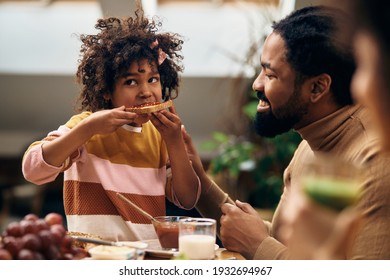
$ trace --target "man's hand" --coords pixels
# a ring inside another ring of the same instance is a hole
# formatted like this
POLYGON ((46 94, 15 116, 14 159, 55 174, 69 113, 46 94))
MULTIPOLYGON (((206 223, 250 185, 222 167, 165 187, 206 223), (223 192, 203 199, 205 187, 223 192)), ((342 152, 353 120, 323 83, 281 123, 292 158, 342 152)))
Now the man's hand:
POLYGON ((222 242, 225 248, 229 250, 238 252, 248 259, 253 259, 256 250, 264 239, 269 236, 267 228, 265 224, 255 209, 247 203, 243 203, 237 200, 235 201, 236 205, 226 203, 222 205, 221 209, 223 214, 221 218, 221 229, 220 233, 222 242))

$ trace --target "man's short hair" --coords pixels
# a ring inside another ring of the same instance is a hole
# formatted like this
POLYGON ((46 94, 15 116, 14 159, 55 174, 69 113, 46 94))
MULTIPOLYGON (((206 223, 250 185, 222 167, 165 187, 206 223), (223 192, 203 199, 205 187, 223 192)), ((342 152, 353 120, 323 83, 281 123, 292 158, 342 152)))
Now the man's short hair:
POLYGON ((346 15, 340 10, 324 6, 310 6, 295 11, 280 21, 273 24, 273 31, 278 34, 284 39, 286 46, 286 58, 296 72, 298 81, 303 81, 307 78, 326 73, 332 77, 331 91, 334 95, 335 101, 340 105, 347 105, 353 103, 350 88, 352 77, 355 70, 352 48, 343 41, 338 39, 341 21, 346 19, 346 15))

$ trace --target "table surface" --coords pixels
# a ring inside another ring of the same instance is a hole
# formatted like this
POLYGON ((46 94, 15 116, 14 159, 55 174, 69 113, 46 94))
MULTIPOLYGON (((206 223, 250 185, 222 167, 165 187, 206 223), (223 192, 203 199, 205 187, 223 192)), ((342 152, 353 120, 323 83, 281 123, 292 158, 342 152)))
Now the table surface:
MULTIPOLYGON (((175 258, 180 259, 180 255, 177 251, 163 250, 160 245, 158 239, 153 239, 149 240, 145 240, 139 241, 148 245, 144 250, 141 249, 138 256, 138 260, 170 260, 175 258)), ((236 252, 230 251, 224 248, 219 248, 217 244, 216 247, 215 256, 214 260, 246 260, 241 254, 236 252)), ((83 244, 83 248, 84 248, 88 251, 97 245, 90 243, 86 244, 88 245, 83 244)))
MULTIPOLYGON (((214 260, 245 260, 245 259, 241 254, 227 250, 224 248, 219 248, 216 253, 216 256, 214 260)), ((144 257, 144 260, 168 260, 172 258, 163 257, 160 257, 146 253, 144 257)))
MULTIPOLYGON (((148 240, 142 241, 149 245, 145 252, 144 260, 149 260, 170 259, 175 258, 172 256, 166 255, 165 256, 163 252, 161 255, 158 253, 161 248, 157 239, 155 240, 148 240), (155 253, 153 249, 157 249, 155 253)), ((230 251, 224 248, 218 248, 216 251, 216 255, 215 260, 245 260, 245 258, 240 254, 239 253, 230 251)))
POLYGON ((230 251, 224 248, 219 248, 216 255, 216 260, 245 260, 245 258, 239 253, 230 251))

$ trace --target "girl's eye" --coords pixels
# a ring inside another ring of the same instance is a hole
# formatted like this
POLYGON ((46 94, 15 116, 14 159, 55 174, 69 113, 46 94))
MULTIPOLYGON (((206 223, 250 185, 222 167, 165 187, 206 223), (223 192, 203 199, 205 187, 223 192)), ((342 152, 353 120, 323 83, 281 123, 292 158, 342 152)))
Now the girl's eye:
POLYGON ((128 85, 135 85, 136 83, 136 81, 132 79, 129 79, 125 81, 125 84, 128 85))
POLYGON ((156 77, 153 77, 149 79, 149 83, 155 83, 159 81, 160 80, 156 77))

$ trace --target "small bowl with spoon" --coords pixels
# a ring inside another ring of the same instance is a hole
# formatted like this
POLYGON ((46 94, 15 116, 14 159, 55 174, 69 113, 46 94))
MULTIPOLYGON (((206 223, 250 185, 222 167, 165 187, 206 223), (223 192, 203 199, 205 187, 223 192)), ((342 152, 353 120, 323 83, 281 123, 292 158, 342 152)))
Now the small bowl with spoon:
POLYGON ((160 216, 154 217, 141 208, 130 200, 120 193, 116 193, 116 195, 128 204, 150 220, 153 225, 162 249, 167 250, 178 250, 178 239, 179 231, 178 224, 179 220, 184 219, 190 217, 182 216, 160 216))

